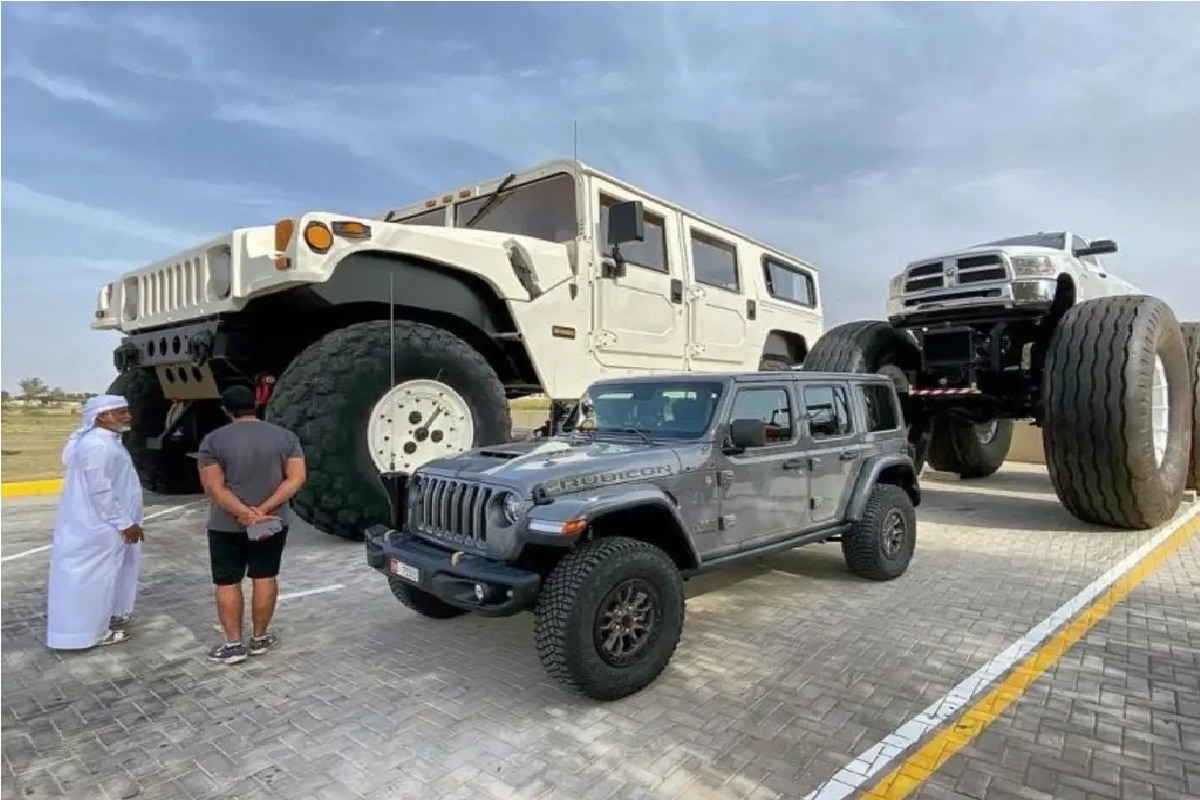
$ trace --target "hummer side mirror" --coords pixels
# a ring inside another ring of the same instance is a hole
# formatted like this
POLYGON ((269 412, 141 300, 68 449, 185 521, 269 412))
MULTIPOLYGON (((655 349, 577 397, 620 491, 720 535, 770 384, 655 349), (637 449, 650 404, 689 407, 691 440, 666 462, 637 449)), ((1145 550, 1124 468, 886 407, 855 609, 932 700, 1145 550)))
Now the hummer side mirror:
POLYGON ((1092 241, 1087 247, 1075 249, 1072 253, 1077 257, 1110 254, 1118 252, 1118 244, 1113 240, 1103 239, 1092 241))
POLYGON ((642 202, 634 200, 617 203, 608 207, 604 227, 604 240, 612 246, 612 259, 606 258, 602 261, 602 277, 611 278, 623 277, 627 270, 626 263, 620 251, 620 245, 644 241, 645 234, 644 225, 644 207, 642 202))

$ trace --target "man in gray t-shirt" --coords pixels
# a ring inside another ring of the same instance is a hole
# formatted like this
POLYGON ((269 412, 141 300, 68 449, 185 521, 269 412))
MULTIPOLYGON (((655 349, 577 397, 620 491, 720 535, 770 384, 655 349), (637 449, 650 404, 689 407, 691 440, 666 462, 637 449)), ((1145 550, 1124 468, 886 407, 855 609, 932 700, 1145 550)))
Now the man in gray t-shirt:
POLYGON ((289 501, 306 481, 305 459, 298 437, 290 431, 256 417, 254 395, 247 387, 235 386, 222 393, 222 405, 232 422, 208 434, 201 443, 198 454, 201 482, 211 501, 207 527, 211 569, 219 618, 225 633, 225 642, 213 648, 208 657, 229 665, 266 652, 276 639, 267 631, 275 607, 278 589, 277 578, 288 530, 294 518, 289 501), (244 600, 241 585, 247 575, 252 581, 251 615, 253 628, 248 647, 243 641, 244 600))

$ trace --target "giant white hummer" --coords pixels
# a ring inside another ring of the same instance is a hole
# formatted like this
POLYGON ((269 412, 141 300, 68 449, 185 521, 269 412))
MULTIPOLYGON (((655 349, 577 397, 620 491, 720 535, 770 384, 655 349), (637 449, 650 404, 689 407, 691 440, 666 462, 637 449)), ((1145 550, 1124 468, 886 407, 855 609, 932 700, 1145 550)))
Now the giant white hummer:
POLYGON ((1200 436, 1200 324, 1178 322, 1169 305, 1111 274, 1099 257, 1118 251, 1113 240, 1087 241, 1074 233, 1060 231, 1007 238, 913 261, 890 282, 886 321, 853 322, 830 329, 815 343, 803 368, 822 371, 865 371, 891 374, 902 396, 916 460, 969 479, 995 473, 1007 456, 1014 420, 1029 419, 1041 427, 1048 471, 1062 504, 1076 517, 1095 524, 1144 529, 1162 524, 1177 512, 1185 487, 1198 484, 1194 443, 1200 436))
POLYGON ((796 366, 823 329, 817 267, 574 160, 556 160, 370 217, 315 211, 263 226, 237 229, 162 261, 131 271, 101 288, 93 328, 126 334, 113 357, 119 376, 111 389, 129 397, 137 422, 127 441, 145 487, 164 494, 199 490, 193 453, 201 436, 225 421, 216 402, 221 390, 238 382, 256 388, 264 417, 298 433, 308 457, 309 481, 294 502, 300 517, 331 534, 357 539, 370 524, 386 522, 390 512, 380 473, 413 470, 429 459, 511 439, 509 399, 536 394, 552 398, 552 424, 597 379, 664 371, 726 371, 796 366))

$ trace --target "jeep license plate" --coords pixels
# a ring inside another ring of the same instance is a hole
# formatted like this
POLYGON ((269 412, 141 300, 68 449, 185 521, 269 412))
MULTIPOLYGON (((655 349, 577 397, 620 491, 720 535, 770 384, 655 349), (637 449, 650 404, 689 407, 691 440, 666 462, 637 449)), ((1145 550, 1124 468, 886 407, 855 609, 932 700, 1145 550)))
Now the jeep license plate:
POLYGON ((393 558, 390 561, 390 572, 404 579, 415 583, 419 581, 420 572, 417 568, 393 558))

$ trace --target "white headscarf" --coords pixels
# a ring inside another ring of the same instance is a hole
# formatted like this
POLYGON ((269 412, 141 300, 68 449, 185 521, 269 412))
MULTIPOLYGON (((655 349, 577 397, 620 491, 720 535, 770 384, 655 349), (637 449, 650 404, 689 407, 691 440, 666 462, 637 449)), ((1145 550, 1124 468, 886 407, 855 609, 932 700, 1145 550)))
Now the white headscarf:
POLYGON ((85 403, 82 414, 83 419, 80 427, 70 434, 62 452, 62 465, 67 465, 70 460, 79 439, 96 426, 96 420, 99 414, 109 411, 129 407, 124 397, 117 395, 99 395, 90 399, 85 403))

